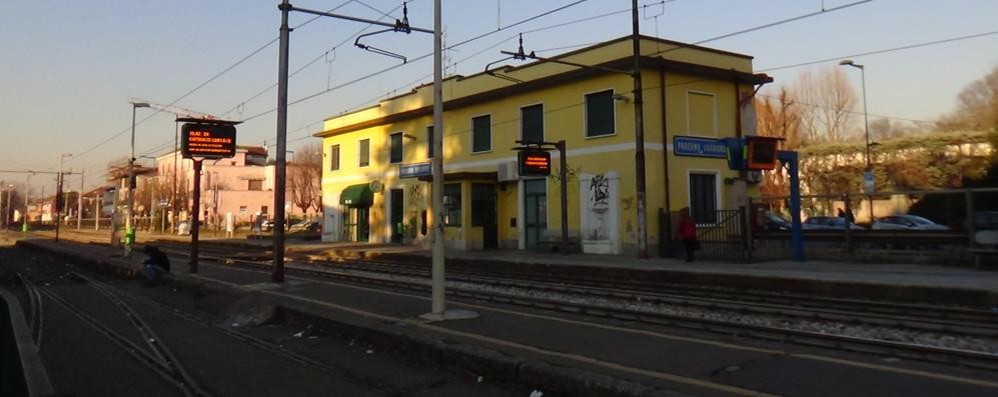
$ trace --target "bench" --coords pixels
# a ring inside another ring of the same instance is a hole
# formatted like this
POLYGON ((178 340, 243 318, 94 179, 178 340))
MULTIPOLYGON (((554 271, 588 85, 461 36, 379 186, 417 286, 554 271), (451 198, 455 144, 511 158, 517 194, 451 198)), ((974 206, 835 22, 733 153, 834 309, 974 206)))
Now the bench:
MULTIPOLYGON (((561 248, 562 238, 560 231, 549 231, 543 235, 541 239, 537 244, 539 250, 543 252, 560 252, 561 248)), ((581 241, 577 233, 570 230, 567 242, 567 253, 578 253, 582 252, 581 241)))

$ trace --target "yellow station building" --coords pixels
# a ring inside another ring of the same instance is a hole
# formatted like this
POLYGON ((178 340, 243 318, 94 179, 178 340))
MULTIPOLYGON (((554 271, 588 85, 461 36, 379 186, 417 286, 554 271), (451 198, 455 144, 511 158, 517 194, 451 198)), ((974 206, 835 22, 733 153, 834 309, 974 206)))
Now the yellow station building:
MULTIPOLYGON (((323 241, 358 241, 428 245, 432 223, 430 168, 432 134, 443 133, 445 237, 448 249, 470 250, 497 248, 533 249, 561 236, 559 154, 553 151, 551 177, 518 176, 516 141, 566 141, 568 170, 568 230, 584 252, 613 254, 634 252, 637 248, 637 187, 632 35, 624 37, 542 60, 496 68, 470 76, 452 76, 443 81, 444 113, 442 132, 432 126, 432 84, 421 85, 406 94, 383 100, 375 106, 326 119, 322 133, 324 156, 322 182, 324 213, 323 241)), ((689 206, 699 224, 717 222, 717 211, 744 205, 747 174, 729 170, 718 138, 754 135, 755 117, 751 99, 756 89, 772 79, 752 71, 752 57, 698 46, 640 36, 646 186, 648 251, 653 253, 662 237, 659 214, 689 206)))

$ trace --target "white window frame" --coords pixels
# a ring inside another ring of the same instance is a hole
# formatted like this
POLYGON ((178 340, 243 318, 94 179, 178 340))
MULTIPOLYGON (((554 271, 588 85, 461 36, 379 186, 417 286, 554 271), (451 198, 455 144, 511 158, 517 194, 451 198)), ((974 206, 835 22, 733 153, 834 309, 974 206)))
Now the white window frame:
MULTIPOLYGON (((722 186, 721 171, 714 169, 687 169, 686 177, 687 205, 691 210, 693 201, 692 196, 692 187, 690 182, 690 178, 692 174, 715 175, 715 209, 721 209, 721 203, 724 202, 722 186)), ((705 225, 709 226, 716 225, 716 223, 697 222, 697 225, 705 225)))
POLYGON ((617 113, 616 100, 612 97, 617 94, 615 88, 612 87, 583 93, 583 124, 582 135, 584 139, 596 139, 610 137, 618 135, 617 124, 617 113), (606 91, 610 91, 611 97, 613 124, 613 133, 594 136, 588 136, 588 115, 587 96, 593 94, 601 93, 606 91))
POLYGON ((686 134, 690 136, 696 136, 716 138, 718 135, 718 115, 717 96, 715 93, 711 92, 695 90, 685 90, 686 116, 686 134), (690 94, 707 95, 711 96, 712 100, 712 131, 711 135, 695 134, 691 129, 691 123, 692 117, 691 117, 690 94))
POLYGON ((494 125, 493 118, 491 113, 484 113, 482 114, 474 115, 469 118, 470 132, 470 144, 471 154, 478 154, 489 153, 493 151, 494 145, 494 125), (488 115, 489 119, 489 146, 488 150, 479 151, 475 151, 475 141, 474 120, 479 117, 483 117, 488 115))

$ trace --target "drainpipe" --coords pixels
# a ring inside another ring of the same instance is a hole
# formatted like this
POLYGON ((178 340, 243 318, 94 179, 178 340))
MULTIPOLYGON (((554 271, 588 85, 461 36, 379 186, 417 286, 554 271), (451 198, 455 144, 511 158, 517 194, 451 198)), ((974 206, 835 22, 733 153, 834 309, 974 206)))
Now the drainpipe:
POLYGON ((671 218, 670 175, 669 168, 669 153, 668 148, 669 144, 666 111, 666 99, 667 101, 665 78, 665 65, 659 66, 660 104, 660 118, 663 148, 664 203, 664 223, 662 237, 662 243, 665 247, 660 247, 660 251, 667 256, 671 256, 671 239, 672 241, 671 218))

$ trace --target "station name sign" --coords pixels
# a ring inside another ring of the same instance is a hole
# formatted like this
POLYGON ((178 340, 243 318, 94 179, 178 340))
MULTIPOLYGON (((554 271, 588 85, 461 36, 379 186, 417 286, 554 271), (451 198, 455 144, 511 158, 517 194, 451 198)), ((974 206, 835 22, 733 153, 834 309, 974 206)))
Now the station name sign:
POLYGON ((519 176, 548 176, 551 172, 551 156, 550 152, 542 150, 521 150, 518 155, 519 176))
POLYGON ((724 142, 718 139, 704 138, 685 136, 674 136, 673 149, 676 156, 704 157, 711 158, 719 158, 723 159, 728 157, 728 148, 724 142))
POLYGON ((181 153, 184 158, 229 158, 234 156, 236 152, 236 128, 231 125, 205 124, 194 123, 185 123, 181 131, 181 153))

